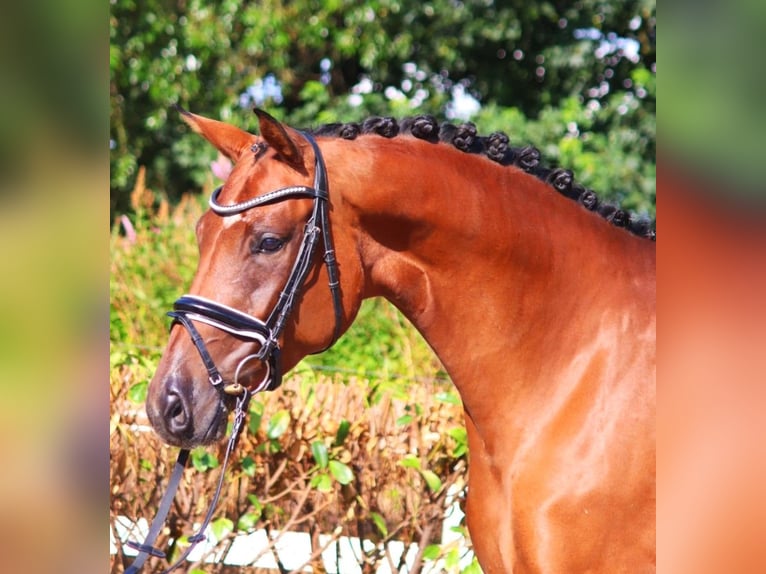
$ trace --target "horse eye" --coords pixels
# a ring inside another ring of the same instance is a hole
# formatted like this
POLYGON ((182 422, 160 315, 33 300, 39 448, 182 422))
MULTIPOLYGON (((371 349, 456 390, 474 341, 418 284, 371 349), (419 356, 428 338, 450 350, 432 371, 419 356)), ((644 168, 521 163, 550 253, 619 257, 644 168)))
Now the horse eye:
POLYGON ((262 238, 255 246, 254 251, 258 253, 273 253, 279 251, 283 247, 284 243, 282 240, 277 237, 272 236, 268 236, 262 238))

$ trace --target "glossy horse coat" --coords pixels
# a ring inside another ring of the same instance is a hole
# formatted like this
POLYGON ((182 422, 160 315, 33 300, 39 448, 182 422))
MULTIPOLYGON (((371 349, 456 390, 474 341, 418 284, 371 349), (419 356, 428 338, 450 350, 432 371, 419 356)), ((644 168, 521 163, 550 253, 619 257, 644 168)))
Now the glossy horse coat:
MULTIPOLYGON (((476 554, 484 572, 653 572, 655 566, 655 243, 619 226, 634 226, 622 212, 603 208, 607 218, 582 204, 598 210, 594 194, 570 184, 564 172, 542 172, 529 149, 512 150, 502 137, 477 138, 461 129, 438 127, 426 120, 394 137, 360 133, 358 127, 334 126, 315 132, 329 179, 330 226, 340 274, 342 330, 348 329, 365 297, 383 296, 397 306, 424 336, 447 369, 463 400, 470 449, 467 521, 476 554)), ((189 292, 263 319, 275 305, 295 259, 313 201, 299 198, 261 206, 227 217, 208 211, 197 226, 201 262, 189 292)), ((315 152, 303 135, 259 112, 260 137, 232 126, 184 112, 184 120, 236 164, 216 200, 232 205, 290 185, 310 186, 313 180, 315 152)), ((225 430, 228 401, 208 383, 205 369, 186 331, 176 325, 148 393, 147 412, 158 433, 170 443, 187 447, 218 440, 225 430)), ((284 371, 332 341, 335 319, 326 269, 319 253, 280 341, 284 371)), ((258 345, 200 323, 199 331, 224 378, 231 378, 241 361, 258 350, 258 345)), ((255 361, 240 369, 239 380, 252 388, 263 376, 263 365, 255 361)), ((369 131, 391 136, 390 123, 379 120, 369 131)))

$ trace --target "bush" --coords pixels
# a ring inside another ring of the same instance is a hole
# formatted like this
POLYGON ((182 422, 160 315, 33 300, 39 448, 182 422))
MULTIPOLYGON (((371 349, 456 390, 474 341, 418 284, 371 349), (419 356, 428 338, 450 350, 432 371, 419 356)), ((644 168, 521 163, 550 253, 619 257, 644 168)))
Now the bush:
MULTIPOLYGON (((251 401, 247 427, 237 446, 213 524, 218 552, 231 547, 235 535, 265 529, 278 545, 278 533, 287 530, 310 533, 315 552, 313 566, 320 570, 320 549, 329 542, 323 537, 357 536, 373 544, 357 557, 363 571, 374 571, 378 564, 398 563, 406 557, 386 554, 386 541, 400 540, 406 548, 417 544, 420 564, 444 560, 456 571, 460 556, 457 547, 441 544, 441 526, 451 485, 461 492, 466 480, 466 440, 459 398, 421 338, 396 310, 382 302, 369 302, 350 331, 328 353, 301 363, 277 392, 258 395, 251 401)), ((153 194, 140 183, 132 193, 134 216, 115 225, 111 236, 111 330, 110 521, 114 530, 119 517, 152 519, 170 472, 175 450, 161 444, 149 429, 143 406, 148 382, 156 367, 167 336, 166 310, 189 283, 196 259, 193 225, 204 208, 200 201, 186 197, 172 211, 165 200, 155 210, 153 194)), ((177 555, 207 509, 218 479, 225 443, 208 449, 196 449, 158 545, 177 555)), ((111 572, 122 572, 127 559, 118 555, 112 558, 111 572)), ((157 561, 146 571, 161 571, 163 565, 157 561)), ((223 572, 228 567, 219 563, 212 571, 223 572)))
MULTIPOLYGON (((656 94, 655 1, 606 2, 585 0, 569 7, 509 0, 505 3, 395 0, 361 3, 348 0, 247 3, 237 0, 214 3, 191 0, 177 4, 148 0, 137 6, 135 0, 112 0, 110 7, 110 159, 112 215, 129 210, 129 194, 143 165, 150 183, 173 200, 203 187, 214 152, 186 129, 170 109, 174 104, 251 130, 256 123, 250 110, 256 105, 300 128, 335 121, 356 121, 374 114, 400 117, 423 113, 474 120, 482 132, 505 130, 515 141, 547 148, 558 145, 566 133, 568 152, 562 151, 562 166, 570 168, 574 157, 578 175, 603 195, 622 196, 639 210, 653 213, 656 94), (455 94, 474 97, 482 112, 457 113, 455 94), (525 123, 530 122, 529 137, 516 138, 525 123), (515 123, 501 122, 511 114, 515 123)), ((552 161, 559 161, 558 152, 544 154, 552 161)))

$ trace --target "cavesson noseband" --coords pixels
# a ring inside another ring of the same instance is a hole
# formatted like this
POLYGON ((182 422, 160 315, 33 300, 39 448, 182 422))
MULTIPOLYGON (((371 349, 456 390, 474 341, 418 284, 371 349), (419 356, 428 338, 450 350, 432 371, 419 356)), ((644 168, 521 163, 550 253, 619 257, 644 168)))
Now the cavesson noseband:
POLYGON ((293 267, 276 304, 265 321, 223 304, 198 296, 185 294, 176 301, 168 315, 186 328, 208 372, 209 382, 220 392, 231 395, 240 395, 246 390, 238 381, 238 375, 244 364, 253 359, 261 361, 268 369, 262 381, 249 392, 254 393, 264 390, 273 390, 281 384, 282 372, 280 361, 280 349, 278 340, 294 307, 307 275, 311 267, 320 233, 324 244, 324 262, 327 269, 335 316, 335 325, 332 339, 321 352, 332 345, 340 335, 343 315, 339 289, 338 268, 329 227, 328 203, 329 199, 326 169, 320 149, 310 134, 301 132, 313 147, 315 159, 314 187, 300 185, 285 187, 236 204, 224 205, 217 202, 222 186, 213 191, 209 204, 212 211, 223 217, 238 214, 256 207, 294 198, 314 198, 313 210, 305 225, 303 239, 293 267), (239 362, 233 381, 225 383, 194 324, 195 321, 207 324, 241 338, 258 342, 260 346, 259 350, 239 362))

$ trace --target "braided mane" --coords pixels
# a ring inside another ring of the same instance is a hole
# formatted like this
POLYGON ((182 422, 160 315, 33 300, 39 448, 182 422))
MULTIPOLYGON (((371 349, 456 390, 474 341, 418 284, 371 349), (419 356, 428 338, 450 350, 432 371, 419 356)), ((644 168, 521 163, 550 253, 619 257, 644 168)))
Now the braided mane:
POLYGON ((432 115, 423 115, 397 120, 391 117, 369 117, 361 123, 334 123, 320 126, 310 131, 317 136, 338 137, 352 141, 360 135, 376 134, 390 139, 399 135, 410 135, 433 143, 444 142, 466 153, 480 154, 501 165, 514 165, 542 180, 564 196, 576 201, 585 208, 598 213, 615 226, 624 228, 636 235, 656 241, 656 232, 649 219, 636 217, 614 205, 600 200, 595 192, 574 181, 573 171, 560 168, 551 169, 540 165, 541 155, 538 149, 532 146, 510 147, 508 136, 502 132, 495 132, 487 136, 478 136, 475 124, 468 122, 458 125, 445 122, 440 125, 432 115))

